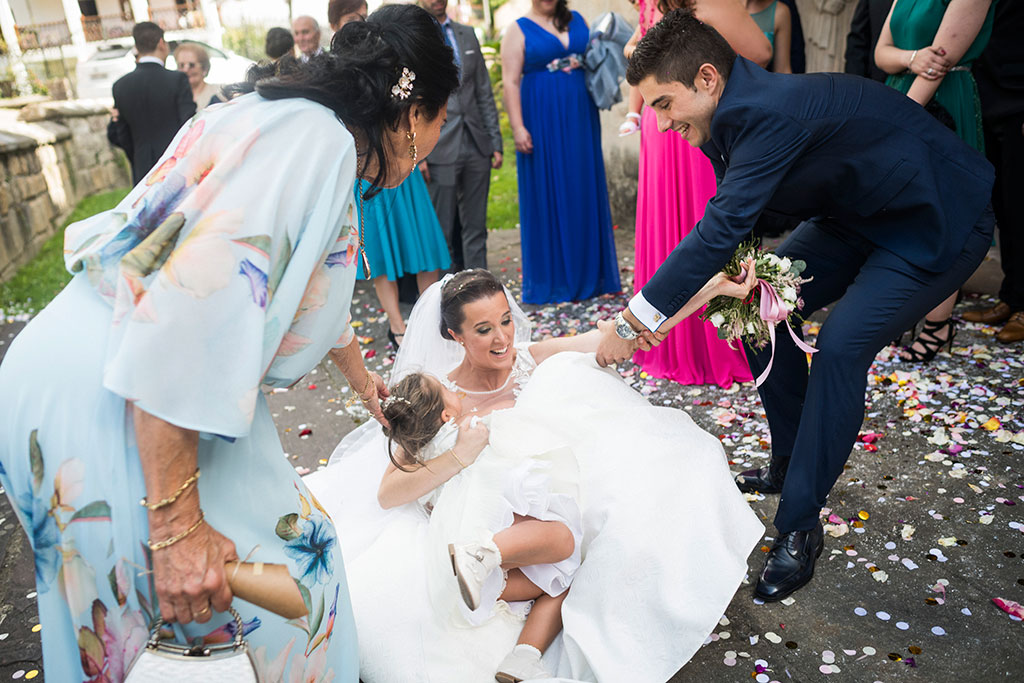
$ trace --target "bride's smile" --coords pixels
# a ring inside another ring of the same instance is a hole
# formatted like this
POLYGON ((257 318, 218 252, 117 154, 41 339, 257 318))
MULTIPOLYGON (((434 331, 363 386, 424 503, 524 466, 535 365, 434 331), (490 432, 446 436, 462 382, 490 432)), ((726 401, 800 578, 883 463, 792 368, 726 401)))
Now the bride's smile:
POLYGON ((490 390, 502 386, 507 380, 515 359, 515 352, 512 344, 515 333, 515 327, 508 302, 503 292, 467 303, 463 308, 465 317, 460 330, 450 330, 452 337, 464 347, 466 356, 463 364, 452 373, 452 379, 462 386, 474 390, 490 390))

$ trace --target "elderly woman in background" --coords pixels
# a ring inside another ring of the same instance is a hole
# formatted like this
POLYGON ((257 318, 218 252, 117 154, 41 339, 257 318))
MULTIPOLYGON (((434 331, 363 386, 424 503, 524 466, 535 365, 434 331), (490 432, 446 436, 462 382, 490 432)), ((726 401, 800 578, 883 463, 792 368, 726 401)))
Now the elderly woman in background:
POLYGON ((211 68, 209 54, 202 46, 196 43, 184 42, 179 45, 174 52, 174 59, 178 70, 186 74, 188 78, 197 111, 202 111, 206 106, 225 100, 221 96, 221 85, 207 83, 205 79, 208 75, 211 68))
POLYGON ((284 565, 315 612, 296 623, 247 602, 235 601, 256 668, 265 681, 311 679, 355 683, 360 659, 336 528, 285 457, 260 386, 294 384, 329 353, 371 414, 381 418, 379 398, 387 393, 381 378, 365 368, 348 316, 362 242, 353 189, 360 180, 367 194, 400 184, 414 168, 409 139, 425 154, 435 146, 458 75, 434 18, 416 6, 395 5, 337 34, 334 49, 273 78, 274 64, 251 71, 250 93, 199 113, 178 134, 155 168, 116 208, 67 228, 65 255, 73 280, 12 342, 0 370, 0 479, 33 546, 46 676, 52 681, 123 680, 126 668, 145 644, 153 616, 181 624, 187 642, 228 643, 237 628, 226 613, 233 598, 224 564, 251 551, 253 561, 284 565))

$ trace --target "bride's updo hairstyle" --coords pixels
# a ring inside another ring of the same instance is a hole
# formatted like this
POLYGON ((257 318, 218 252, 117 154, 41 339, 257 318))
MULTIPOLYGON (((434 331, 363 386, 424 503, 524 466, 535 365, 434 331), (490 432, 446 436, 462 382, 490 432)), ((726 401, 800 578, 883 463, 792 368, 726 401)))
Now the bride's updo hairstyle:
POLYGON ((405 466, 422 463, 419 454, 438 432, 443 423, 441 416, 445 406, 441 392, 437 385, 427 380, 426 376, 420 373, 414 373, 407 376, 390 388, 391 398, 385 400, 386 405, 382 407, 382 411, 390 426, 382 428, 388 439, 388 452, 391 462, 401 471, 412 471, 405 466), (394 452, 393 444, 397 444, 402 450, 405 462, 401 462, 394 452))
POLYGON ((395 131, 413 103, 419 104, 432 121, 460 82, 451 49, 446 43, 438 23, 428 12, 415 5, 385 5, 371 14, 366 21, 347 22, 333 37, 330 51, 314 55, 304 64, 294 60, 285 65, 265 64, 251 68, 246 82, 235 88, 235 92, 255 91, 267 99, 306 98, 330 108, 348 129, 356 135, 360 155, 366 155, 360 166, 375 160, 378 170, 365 197, 374 196, 385 181, 390 158, 397 153, 386 140, 385 129, 395 131), (405 68, 415 74, 410 93, 404 97, 394 93, 405 68))
POLYGON ((441 294, 441 315, 440 332, 443 339, 454 340, 448 329, 460 331, 465 320, 464 305, 504 292, 504 288, 495 276, 485 269, 471 269, 458 272, 443 286, 441 294))

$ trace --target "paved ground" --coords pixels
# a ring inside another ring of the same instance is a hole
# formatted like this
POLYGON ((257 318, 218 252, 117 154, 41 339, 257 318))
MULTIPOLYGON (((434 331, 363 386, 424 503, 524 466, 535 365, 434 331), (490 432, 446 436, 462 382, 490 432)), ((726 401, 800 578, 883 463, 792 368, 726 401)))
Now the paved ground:
MULTIPOLYGON (((998 597, 1024 603, 1024 346, 996 344, 991 328, 967 325, 957 336, 952 355, 943 354, 929 367, 895 363, 890 350, 882 350, 870 372, 862 437, 829 501, 831 528, 815 580, 784 604, 760 605, 752 601, 750 585, 741 586, 715 634, 673 681, 725 682, 833 680, 837 681, 982 682, 1019 679, 1024 657, 1024 626, 991 603, 998 597)), ((767 429, 762 408, 752 385, 689 387, 645 377, 629 363, 620 369, 624 377, 653 401, 687 410, 700 425, 721 438, 735 470, 762 464, 767 459, 767 429)), ((356 422, 344 406, 347 391, 332 370, 322 365, 293 389, 268 395, 284 446, 297 468, 316 469, 356 422)), ((29 676, 41 669, 34 600, 31 552, 5 497, 0 497, 0 681, 29 676)), ((539 334, 562 334, 582 329, 625 302, 621 296, 557 306, 528 307, 539 334)), ((374 296, 361 287, 352 307, 360 336, 369 337, 367 363, 386 373, 391 358, 374 296)), ((491 264, 498 275, 518 287, 518 233, 506 230, 491 235, 491 264)), ((750 557, 751 576, 758 572, 771 539, 775 500, 770 498, 750 502, 769 528, 764 543, 750 557)), ((998 265, 990 260, 966 287, 990 295, 998 285, 998 265)), ((631 234, 616 233, 625 284, 631 278, 631 234)), ((22 323, 0 323, 0 356, 22 323)), ((972 294, 959 310, 983 301, 972 294)), ((820 318, 808 325, 813 335, 820 318)))

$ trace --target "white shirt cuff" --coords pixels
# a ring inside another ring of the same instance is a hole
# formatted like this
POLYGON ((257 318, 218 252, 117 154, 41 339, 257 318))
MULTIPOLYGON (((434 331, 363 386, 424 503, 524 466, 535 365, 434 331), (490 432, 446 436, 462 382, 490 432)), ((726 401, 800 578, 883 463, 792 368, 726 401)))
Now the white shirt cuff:
POLYGON ((646 300, 641 291, 636 294, 628 303, 628 309, 649 331, 656 332, 665 321, 667 317, 646 300))

